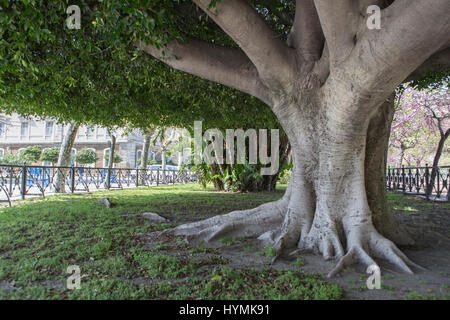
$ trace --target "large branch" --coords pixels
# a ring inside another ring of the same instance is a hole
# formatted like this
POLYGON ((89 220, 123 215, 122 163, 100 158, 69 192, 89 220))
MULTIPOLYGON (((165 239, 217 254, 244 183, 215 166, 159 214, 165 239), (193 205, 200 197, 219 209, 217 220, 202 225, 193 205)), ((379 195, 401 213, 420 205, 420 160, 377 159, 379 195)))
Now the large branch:
POLYGON ((306 60, 316 61, 320 58, 324 45, 324 37, 317 11, 314 4, 314 0, 296 0, 296 10, 294 23, 290 37, 292 44, 306 60))
POLYGON ((450 1, 446 0, 396 0, 393 4, 381 11, 381 30, 366 30, 353 50, 346 66, 347 73, 351 75, 353 83, 368 91, 389 92, 422 65, 436 53, 450 47, 450 21, 447 16, 450 11, 450 1), (355 65, 357 70, 355 73, 355 65))
POLYGON ((262 79, 271 86, 276 87, 276 82, 281 83, 289 83, 295 76, 294 67, 294 57, 291 50, 287 45, 267 24, 257 11, 245 0, 223 0, 217 3, 215 8, 207 9, 212 0, 192 0, 196 4, 208 14, 243 50, 256 67, 262 79))
POLYGON ((315 4, 323 31, 324 32, 330 55, 330 64, 335 65, 347 58, 354 46, 355 42, 355 36, 360 24, 359 5, 357 2, 350 0, 341 0, 335 1, 325 0, 315 0, 315 4))
POLYGON ((430 70, 443 67, 450 70, 450 47, 449 47, 434 54, 421 65, 412 73, 408 77, 405 81, 406 82, 419 79, 419 78, 423 77, 424 73, 430 70))
POLYGON ((159 49, 152 45, 148 45, 143 42, 135 44, 147 53, 162 61, 173 68, 198 76, 204 79, 216 82, 239 90, 254 96, 260 99, 266 103, 269 103, 267 93, 267 89, 260 80, 256 69, 252 63, 240 50, 223 47, 198 40, 193 40, 187 43, 180 43, 175 40, 163 48, 159 49))

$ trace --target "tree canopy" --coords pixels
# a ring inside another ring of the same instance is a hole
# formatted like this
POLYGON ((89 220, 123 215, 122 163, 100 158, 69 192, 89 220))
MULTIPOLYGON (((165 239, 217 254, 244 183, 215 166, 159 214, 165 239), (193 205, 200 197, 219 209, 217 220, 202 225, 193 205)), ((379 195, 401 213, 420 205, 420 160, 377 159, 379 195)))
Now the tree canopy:
POLYGON ((232 41, 218 29, 213 22, 197 12, 194 5, 187 1, 78 1, 81 10, 81 29, 69 30, 66 25, 68 1, 23 1, 0 1, 0 94, 0 105, 4 112, 18 112, 25 116, 30 115, 51 116, 66 121, 76 120, 82 123, 93 123, 108 126, 129 126, 145 128, 153 124, 186 127, 192 126, 194 120, 205 120, 205 127, 259 127, 275 127, 278 123, 267 106, 257 99, 232 89, 172 69, 138 49, 135 44, 138 40, 157 45, 176 38, 181 41, 190 34, 219 41, 224 45, 232 45, 232 41))

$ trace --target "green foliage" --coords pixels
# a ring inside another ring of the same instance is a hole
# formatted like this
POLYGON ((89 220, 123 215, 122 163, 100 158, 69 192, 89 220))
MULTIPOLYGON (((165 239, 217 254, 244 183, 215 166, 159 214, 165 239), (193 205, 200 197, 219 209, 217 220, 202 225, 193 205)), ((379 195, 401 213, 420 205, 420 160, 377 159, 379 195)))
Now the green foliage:
POLYGON ((213 178, 219 180, 222 184, 225 191, 243 192, 250 191, 254 191, 259 189, 259 184, 264 180, 260 173, 261 165, 243 164, 235 164, 232 168, 230 165, 226 165, 225 169, 219 174, 212 175, 212 171, 211 166, 205 163, 204 163, 190 167, 190 171, 194 172, 200 184, 204 187, 209 183, 213 182, 213 178))
POLYGON ((233 168, 231 176, 232 182, 231 189, 234 191, 252 191, 258 189, 258 183, 262 182, 263 179, 260 172, 261 165, 246 164, 236 164, 233 168))
POLYGON ((276 251, 273 247, 273 246, 270 245, 266 247, 264 251, 265 256, 267 256, 269 258, 275 258, 276 256, 276 251))
POLYGON ((41 161, 45 161, 55 164, 53 163, 57 163, 59 155, 59 148, 47 148, 43 150, 39 160, 41 161))
MULTIPOLYGON (((120 154, 115 153, 114 156, 114 158, 113 163, 117 164, 123 161, 123 159, 120 155, 120 154)), ((109 163, 109 153, 106 153, 104 156, 104 160, 107 162, 105 163, 109 163)))
POLYGON ((85 149, 81 150, 75 154, 75 161, 80 164, 84 165, 85 164, 91 164, 96 162, 98 158, 97 159, 96 153, 94 150, 90 149, 85 149))
POLYGON ((31 164, 36 162, 39 161, 42 151, 42 146, 29 146, 19 152, 19 160, 23 163, 31 164))
POLYGON ((294 165, 290 164, 286 166, 280 170, 279 177, 279 182, 282 184, 288 184, 292 174, 292 170, 293 166, 294 165))
POLYGON ((294 266, 301 267, 305 265, 305 261, 304 258, 300 257, 299 257, 292 263, 294 266))
POLYGON ((209 165, 205 163, 202 163, 191 167, 189 170, 194 173, 197 179, 198 183, 200 183, 205 189, 209 182, 210 183, 211 183, 213 178, 211 174, 211 170, 209 165))
POLYGON ((214 270, 208 283, 196 286, 193 291, 198 293, 200 299, 242 299, 246 300, 251 299, 288 300, 319 300, 340 299, 343 293, 342 289, 338 285, 324 282, 316 277, 293 271, 284 271, 266 270, 262 271, 250 270, 237 270, 227 266, 223 266, 214 270), (258 284, 253 283, 258 280, 258 284))
POLYGON ((60 120, 102 125, 106 127, 125 126, 145 129, 157 124, 192 128, 194 120, 203 120, 206 128, 263 127, 277 127, 278 123, 268 107, 258 100, 234 90, 172 69, 135 47, 135 43, 139 40, 159 46, 163 43, 176 39, 181 42, 192 36, 227 46, 236 46, 231 39, 203 14, 199 15, 191 1, 133 0, 124 2, 107 0, 99 2, 83 1, 77 3, 81 10, 81 30, 70 30, 65 26, 66 12, 69 2, 56 0, 38 0, 34 1, 0 1, 0 103, 2 111, 15 111, 25 116, 34 115, 54 117, 60 120))
POLYGON ((0 158, 0 162, 1 164, 18 165, 22 165, 25 163, 21 160, 20 160, 17 154, 7 154, 0 158))

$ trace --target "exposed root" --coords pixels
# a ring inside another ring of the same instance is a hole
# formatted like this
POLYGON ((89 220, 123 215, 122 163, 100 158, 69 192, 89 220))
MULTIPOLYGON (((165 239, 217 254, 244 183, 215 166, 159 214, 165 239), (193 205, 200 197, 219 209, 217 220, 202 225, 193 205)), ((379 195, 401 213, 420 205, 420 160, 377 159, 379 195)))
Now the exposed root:
POLYGON ((298 243, 302 243, 310 230, 314 216, 315 205, 316 199, 313 191, 313 186, 308 182, 301 178, 298 184, 297 182, 298 188, 300 193, 294 193, 290 199, 286 214, 278 236, 274 242, 273 247, 276 253, 272 263, 276 261, 286 249, 298 247, 298 243))
POLYGON ((181 225, 173 229, 169 229, 162 232, 166 234, 181 235, 185 236, 188 242, 195 243, 202 242, 211 243, 226 237, 231 238, 246 238, 257 237, 266 232, 281 224, 285 216, 287 203, 286 199, 281 199, 274 202, 265 204, 253 209, 236 211, 223 215, 216 216, 205 220, 181 225))
POLYGON ((328 275, 329 278, 334 276, 344 269, 346 267, 357 262, 363 263, 365 266, 378 265, 369 254, 369 252, 378 258, 384 259, 393 264, 401 270, 409 274, 414 274, 410 267, 414 267, 425 271, 426 269, 414 263, 401 252, 393 242, 383 237, 371 226, 370 230, 361 237, 361 233, 355 238, 353 233, 354 238, 350 237, 351 246, 347 253, 340 259, 335 267, 328 275))

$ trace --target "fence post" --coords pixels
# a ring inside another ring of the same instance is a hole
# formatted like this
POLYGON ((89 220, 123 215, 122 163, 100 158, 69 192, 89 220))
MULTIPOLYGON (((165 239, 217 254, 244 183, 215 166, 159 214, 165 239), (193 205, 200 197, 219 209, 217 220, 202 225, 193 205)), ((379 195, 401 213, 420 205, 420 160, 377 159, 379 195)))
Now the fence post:
POLYGON ((72 164, 70 169, 71 175, 71 193, 74 193, 75 189, 75 170, 73 164, 72 164))
POLYGON ((425 192, 426 198, 428 201, 429 197, 428 187, 429 185, 429 168, 427 163, 425 166, 425 192))
POLYGON ((437 198, 439 198, 441 193, 440 186, 440 176, 439 167, 436 167, 436 186, 437 198))
POLYGON ((405 169, 403 164, 402 166, 402 192, 405 193, 406 193, 406 189, 405 176, 405 169))
POLYGON ((9 167, 9 195, 12 196, 13 190, 13 167, 11 167, 13 166, 9 167))
POLYGON ((415 168, 416 172, 416 180, 415 178, 416 190, 417 194, 421 193, 420 192, 420 174, 419 172, 420 168, 418 167, 415 168))
POLYGON ((22 168, 22 173, 21 190, 21 197, 23 201, 25 199, 26 189, 27 172, 27 168, 25 164, 22 168))
POLYGON ((392 190, 391 185, 391 168, 388 168, 387 171, 387 176, 388 190, 392 190))
POLYGON ((139 185, 139 168, 136 168, 136 180, 135 182, 137 188, 139 185))
POLYGON ((157 169, 157 187, 159 184, 159 169, 157 169))
POLYGON ((408 170, 408 186, 409 192, 412 192, 412 187, 413 189, 412 182, 412 175, 411 166, 408 170))

